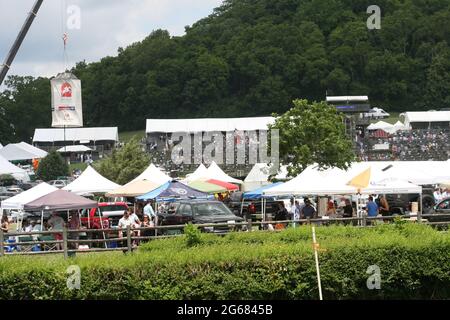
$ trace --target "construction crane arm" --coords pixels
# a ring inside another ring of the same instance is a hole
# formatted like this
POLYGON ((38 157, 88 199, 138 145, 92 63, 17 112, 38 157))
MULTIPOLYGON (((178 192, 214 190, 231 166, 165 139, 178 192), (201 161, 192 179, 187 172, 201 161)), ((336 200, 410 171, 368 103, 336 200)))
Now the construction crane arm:
POLYGON ((37 14, 40 7, 44 0, 36 0, 22 27, 5 60, 0 71, 0 85, 1 85, 8 72, 15 57, 29 29, 33 21, 37 14))

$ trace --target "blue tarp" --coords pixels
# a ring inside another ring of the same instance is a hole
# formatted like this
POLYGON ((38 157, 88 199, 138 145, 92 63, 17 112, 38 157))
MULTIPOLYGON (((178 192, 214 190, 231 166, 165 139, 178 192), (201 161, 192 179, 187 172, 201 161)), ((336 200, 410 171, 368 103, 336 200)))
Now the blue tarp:
POLYGON ((145 194, 135 198, 138 200, 160 200, 183 199, 187 199, 191 198, 200 199, 208 199, 212 197, 209 194, 199 191, 188 186, 180 182, 176 181, 166 183, 160 187, 145 194))
POLYGON ((275 182, 277 183, 270 184, 248 192, 245 192, 243 195, 243 199, 250 200, 254 200, 261 199, 262 197, 262 192, 267 189, 283 184, 283 182, 275 182))

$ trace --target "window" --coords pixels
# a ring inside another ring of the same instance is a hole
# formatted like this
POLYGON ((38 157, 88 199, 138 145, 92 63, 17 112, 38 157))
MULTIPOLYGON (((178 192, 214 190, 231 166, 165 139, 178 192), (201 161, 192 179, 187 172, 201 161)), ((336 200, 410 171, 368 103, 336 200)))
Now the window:
POLYGON ((450 209, 450 200, 446 200, 442 202, 439 205, 439 209, 450 209))
POLYGON ((214 203, 210 202, 212 203, 207 203, 195 204, 193 209, 194 215, 198 216, 209 215, 232 215, 231 211, 222 203, 214 203))

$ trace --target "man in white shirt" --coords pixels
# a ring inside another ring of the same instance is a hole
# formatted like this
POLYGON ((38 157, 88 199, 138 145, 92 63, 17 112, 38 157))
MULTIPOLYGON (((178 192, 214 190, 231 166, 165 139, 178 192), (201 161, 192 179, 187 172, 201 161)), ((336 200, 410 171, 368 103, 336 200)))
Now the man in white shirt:
POLYGON ((440 202, 442 199, 442 195, 439 188, 436 188, 433 194, 435 201, 436 204, 440 202))
MULTIPOLYGON (((65 222, 63 218, 58 215, 57 212, 52 212, 52 217, 48 220, 48 224, 51 228, 52 231, 63 231, 65 222)), ((62 233, 57 233, 53 234, 56 240, 61 241, 59 240, 63 240, 63 236, 62 233)), ((63 247, 61 243, 57 243, 56 246, 58 250, 62 250, 62 246, 63 247)))
POLYGON ((154 218, 155 216, 154 209, 153 211, 152 205, 150 199, 144 207, 144 215, 150 216, 148 217, 150 218, 154 218))
POLYGON ((132 221, 130 218, 128 211, 125 211, 123 216, 119 221, 118 225, 119 229, 119 238, 122 238, 123 236, 123 229, 127 229, 127 227, 132 225, 132 221))

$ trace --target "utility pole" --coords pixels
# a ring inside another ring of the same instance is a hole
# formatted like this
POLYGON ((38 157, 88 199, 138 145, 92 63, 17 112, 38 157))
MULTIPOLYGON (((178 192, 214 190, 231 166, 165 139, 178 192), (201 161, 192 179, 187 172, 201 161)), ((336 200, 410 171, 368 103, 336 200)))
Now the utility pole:
POLYGON ((4 78, 5 78, 18 51, 32 23, 37 14, 38 11, 43 1, 44 0, 36 0, 36 1, 28 15, 16 39, 5 60, 0 71, 0 86, 3 82, 4 78))

